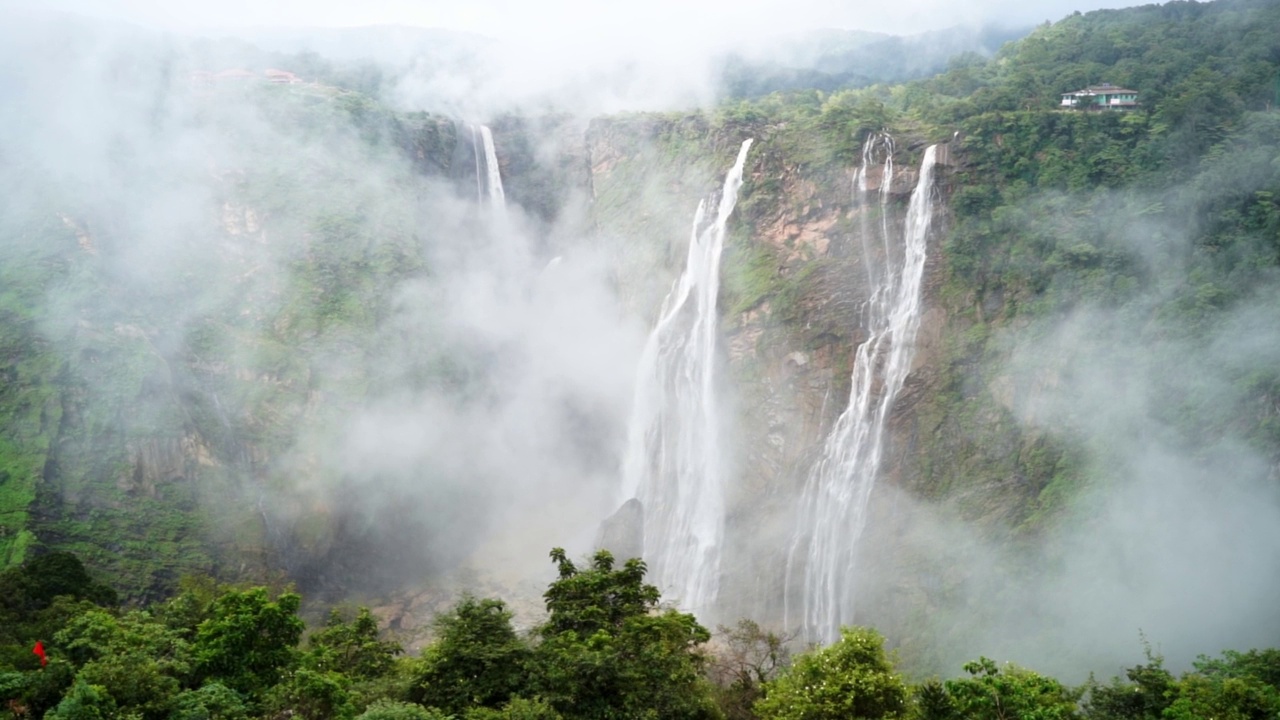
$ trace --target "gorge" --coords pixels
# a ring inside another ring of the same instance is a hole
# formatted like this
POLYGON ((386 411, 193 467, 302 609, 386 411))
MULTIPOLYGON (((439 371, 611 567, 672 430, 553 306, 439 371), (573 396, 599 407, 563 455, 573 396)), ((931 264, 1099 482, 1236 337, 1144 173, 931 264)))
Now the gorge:
POLYGON ((539 620, 552 546, 579 557, 604 544, 622 559, 640 553, 665 600, 710 627, 748 617, 805 642, 831 644, 844 624, 875 625, 915 674, 943 673, 982 653, 1073 672, 1127 661, 1147 636, 1183 666, 1201 652, 1278 642, 1273 599, 1280 540, 1276 287, 1275 59, 1264 29, 1278 17, 1273 3, 1225 0, 1082 14, 1044 25, 989 59, 962 57, 938 75, 862 88, 800 89, 684 110, 584 114, 540 106, 457 113, 401 106, 303 55, 270 58, 318 68, 305 84, 204 80, 222 50, 155 39, 76 45, 49 28, 7 36, 0 253, 0 563, 11 567, 52 550, 72 550, 134 603, 168 598, 184 575, 295 584, 316 602, 372 605, 381 627, 421 641, 462 591, 507 597, 526 628, 539 620), (1130 112, 1064 113, 1057 95, 1107 75, 1151 103, 1130 112), (31 65, 43 47, 83 48, 31 65))

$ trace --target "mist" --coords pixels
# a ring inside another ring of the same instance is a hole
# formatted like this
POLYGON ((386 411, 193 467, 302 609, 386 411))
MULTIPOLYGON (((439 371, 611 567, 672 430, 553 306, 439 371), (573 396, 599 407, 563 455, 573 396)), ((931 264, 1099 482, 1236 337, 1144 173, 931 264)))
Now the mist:
POLYGON ((1028 390, 1016 413, 1024 423, 1082 446, 1098 482, 1045 543, 1050 572, 1028 606, 1039 609, 1051 636, 1071 627, 1056 645, 1082 657, 1109 657, 1117 664, 1135 657, 1139 632, 1178 669, 1187 669, 1191 658, 1223 649, 1268 646, 1280 639, 1280 624, 1272 600, 1280 590, 1280 503, 1274 464, 1242 430, 1249 425, 1222 416, 1252 406, 1249 375, 1280 361, 1280 337, 1264 319, 1274 306, 1274 297, 1250 297, 1217 323, 1203 339, 1163 338, 1144 328, 1143 314, 1082 309, 1059 321, 1042 337, 1015 345, 1014 363, 1028 390), (1188 436, 1188 416, 1203 434, 1188 436))
MULTIPOLYGON (((740 8, 722 4, 629 6, 488 4, 403 8, 386 3, 199 6, 184 14, 146 1, 91 5, 68 0, 47 6, 68 15, 10 11, 0 36, 0 221, 7 238, 0 260, 40 278, 7 291, 31 304, 32 335, 65 358, 83 405, 111 407, 110 418, 66 412, 85 428, 84 457, 116 441, 125 446, 57 500, 72 509, 115 487, 141 498, 199 476, 220 551, 262 547, 264 555, 231 568, 202 557, 192 567, 252 578, 280 570, 319 600, 385 601, 419 613, 418 592, 445 596, 461 588, 533 598, 551 575, 550 547, 590 552, 602 520, 615 510, 639 357, 650 324, 675 274, 697 197, 728 164, 691 181, 645 177, 635 197, 682 192, 689 196, 645 207, 652 235, 638 248, 593 223, 590 160, 574 154, 593 116, 607 113, 706 109, 732 95, 723 82, 726 60, 842 73, 809 39, 826 36, 843 53, 850 32, 899 33, 925 45, 967 27, 957 51, 995 52, 992 37, 1087 6, 912 2, 890 10, 819 1, 740 8), (501 208, 484 199, 475 125, 497 127, 510 202, 501 208), (154 451, 153 434, 191 450, 183 470, 137 481, 115 467, 154 451), (206 74, 243 67, 256 76, 269 67, 298 72, 303 88, 283 102, 267 84, 212 85, 206 74), (620 279, 620 255, 654 273, 620 279)), ((886 490, 916 524, 899 539, 917 556, 937 632, 937 647, 903 647, 950 673, 980 653, 1075 679, 1090 669, 1110 673, 1141 659, 1143 637, 1181 669, 1198 653, 1280 643, 1274 599, 1280 591, 1280 506, 1274 461, 1218 413, 1249 404, 1253 372, 1280 363, 1273 294, 1247 298, 1200 337, 1169 336, 1154 320, 1166 298, 1156 283, 1122 307, 1083 301, 1068 312, 1003 331, 1001 364, 983 376, 1026 434, 1054 437, 1095 482, 1039 537, 981 537, 950 509, 886 490), (1206 435, 1189 437, 1184 416, 1205 414, 1206 435)), ((1193 242, 1174 228, 1133 225, 1111 240, 1155 278, 1174 277, 1193 242)), ((878 567, 867 583, 892 582, 892 573, 878 567)), ((157 594, 168 578, 138 580, 157 594)))
POLYGON ((785 3, 775 0, 745 5, 713 1, 679 3, 672 0, 618 6, 571 0, 524 5, 495 0, 475 3, 405 3, 391 0, 369 3, 224 3, 177 8, 149 0, 52 0, 35 13, 14 3, 14 17, 63 13, 161 34, 180 41, 240 47, 238 53, 223 54, 221 69, 263 53, 275 54, 277 64, 299 54, 361 68, 382 98, 404 110, 423 110, 480 120, 506 112, 570 111, 589 116, 627 111, 661 111, 710 106, 726 96, 725 76, 737 61, 747 60, 751 73, 807 74, 816 68, 835 76, 817 82, 868 84, 909 79, 941 70, 950 56, 968 51, 988 55, 1035 24, 1100 7, 1123 7, 1127 2, 1049 3, 1030 8, 1003 0, 973 0, 963 3, 922 0, 888 6, 813 0, 785 3), (864 44, 876 41, 901 44, 869 55, 857 53, 864 44), (881 56, 902 67, 886 74, 881 56))
MULTIPOLYGON (((644 329, 615 301, 604 256, 584 242, 583 199, 569 195, 557 220, 529 216, 519 207, 477 206, 471 156, 459 161, 452 174, 423 172, 394 144, 456 132, 469 153, 468 127, 443 121, 413 129, 374 117, 362 135, 344 121, 343 96, 322 88, 282 106, 267 85, 205 88, 208 47, 136 29, 56 18, 7 26, 3 46, 3 140, 7 263, 73 263, 55 272, 31 301, 41 336, 65 357, 150 358, 143 385, 154 388, 112 426, 127 436, 176 433, 199 446, 200 465, 226 485, 204 487, 228 517, 260 515, 272 559, 312 593, 380 592, 440 578, 466 562, 506 584, 551 573, 545 553, 557 544, 584 553, 616 493, 614 472, 644 329), (336 280, 344 294, 330 295, 316 283, 336 280), (52 231, 62 245, 43 246, 52 231)), ((111 399, 119 374, 95 388, 88 374, 90 398, 111 399)))
MULTIPOLYGON (((1012 662, 1073 682, 1110 677, 1141 663, 1148 649, 1176 672, 1187 671, 1199 655, 1272 646, 1280 640, 1280 620, 1273 601, 1280 589, 1280 501, 1276 458, 1265 449, 1272 408, 1265 388, 1280 356, 1280 334, 1273 323, 1278 278, 1267 270, 1252 292, 1231 299, 1228 311, 1186 305, 1185 282, 1207 282, 1194 268, 1206 255, 1198 246, 1199 221, 1153 220, 1137 209, 1178 197, 1190 217, 1225 193, 1255 191, 1249 168, 1256 149, 1243 147, 1214 159, 1207 172, 1230 167, 1231 183, 1209 187, 1188 181, 1159 198, 1138 192, 1127 200, 1101 189, 1090 201, 1109 212, 1104 235, 1069 235, 1068 244, 1091 241, 1108 261, 1125 263, 1133 284, 1104 289, 1088 285, 1083 271, 1061 269, 1048 280, 1047 297, 1078 299, 1053 312, 1006 324, 994 336, 985 362, 966 373, 967 393, 987 395, 1009 412, 1023 438, 1023 453, 1042 452, 1046 440, 1062 450, 1050 487, 1029 488, 1023 476, 985 478, 985 487, 954 495, 954 506, 936 506, 896 488, 884 488, 881 504, 901 568, 875 557, 883 549, 867 545, 868 619, 907 629, 907 607, 929 611, 928 630, 911 628, 896 639, 913 665, 946 675, 979 655, 1012 662), (986 511, 978 493, 1039 494, 1026 515, 1004 520, 999 529, 974 517, 986 511)), ((1045 193, 1027 198, 1021 234, 1042 237, 1062 233, 1085 199, 1045 193)), ((1220 303, 1203 292, 1201 302, 1220 303)))

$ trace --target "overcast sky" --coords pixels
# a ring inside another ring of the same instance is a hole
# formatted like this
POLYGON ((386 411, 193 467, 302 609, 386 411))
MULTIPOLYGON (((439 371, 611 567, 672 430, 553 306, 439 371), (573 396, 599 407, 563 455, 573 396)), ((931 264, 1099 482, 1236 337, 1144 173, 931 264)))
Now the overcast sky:
MULTIPOLYGON (((659 39, 673 28, 696 29, 711 36, 732 34, 749 37, 809 28, 835 27, 907 34, 965 23, 1001 22, 1016 25, 1059 19, 1073 11, 1141 4, 1130 0, 902 0, 891 2, 859 0, 679 0, 435 0, 222 0, 194 4, 169 0, 0 0, 0 8, 39 7, 113 18, 152 27, 179 30, 265 26, 319 26, 332 27, 389 24, 450 28, 478 33, 502 39, 523 38, 533 35, 555 38, 569 32, 589 31, 603 36, 659 39)), ((696 37, 696 32, 684 32, 681 37, 696 37)))

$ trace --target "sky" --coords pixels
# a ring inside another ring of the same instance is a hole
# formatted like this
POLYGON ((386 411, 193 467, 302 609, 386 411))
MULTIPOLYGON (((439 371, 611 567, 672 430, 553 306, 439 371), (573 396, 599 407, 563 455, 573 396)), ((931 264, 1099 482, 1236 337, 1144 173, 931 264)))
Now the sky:
MULTIPOLYGON (((1124 0, 1040 0, 1030 3, 1017 0, 899 0, 893 3, 838 0, 754 0, 736 3, 723 0, 646 0, 625 5, 614 0, 373 0, 348 1, 320 0, 225 0, 215 3, 176 3, 165 0, 40 0, 40 7, 116 19, 152 27, 181 31, 204 29, 273 26, 304 27, 342 27, 383 24, 449 28, 503 39, 526 38, 533 34, 551 39, 585 30, 607 37, 657 42, 673 30, 690 39, 731 35, 748 38, 805 29, 829 27, 909 34, 961 24, 990 23, 1020 25, 1058 19, 1074 11, 1142 4, 1124 0)), ((0 0, 0 7, 31 7, 29 0, 0 0)))

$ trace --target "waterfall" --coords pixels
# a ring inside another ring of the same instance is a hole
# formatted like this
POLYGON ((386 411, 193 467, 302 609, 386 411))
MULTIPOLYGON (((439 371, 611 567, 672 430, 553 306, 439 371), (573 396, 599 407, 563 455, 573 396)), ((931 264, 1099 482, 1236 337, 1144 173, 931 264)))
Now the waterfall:
MULTIPOLYGON (((901 251, 886 253, 881 271, 871 274, 870 294, 864 309, 868 336, 855 353, 849 402, 825 441, 823 454, 810 473, 803 492, 799 521, 787 562, 787 623, 800 629, 809 641, 829 643, 838 638, 840 625, 852 623, 858 541, 866 525, 868 502, 882 462, 884 431, 893 403, 910 369, 920 317, 920 295, 934 195, 932 178, 937 146, 930 146, 924 153, 918 180, 910 200, 901 251), (799 605, 802 616, 797 623, 792 605, 799 605), (798 589, 792 581, 793 576, 801 578, 798 589)), ((892 142, 877 135, 864 146, 863 165, 854 181, 866 214, 866 171, 876 145, 892 142)), ((889 228, 884 212, 890 185, 886 175, 881 181, 881 234, 888 250, 889 228)), ((885 172, 891 172, 890 160, 886 159, 885 172)))
POLYGON ((651 569, 650 578, 665 594, 686 610, 696 611, 708 607, 718 594, 720 557, 724 525, 724 479, 721 465, 715 371, 720 260, 729 217, 737 201, 745 161, 752 140, 743 141, 734 166, 726 176, 713 224, 703 228, 707 202, 700 203, 695 215, 685 270, 665 299, 658 320, 647 341, 639 365, 624 469, 623 500, 635 497, 643 504, 643 554, 651 569))
POLYGON ((505 196, 498 162, 491 130, 488 126, 480 125, 480 132, 483 145, 489 198, 491 206, 500 209, 505 208, 505 196))
POLYGON ((472 145, 473 155, 475 162, 475 174, 477 194, 477 204, 483 204, 483 182, 481 170, 481 155, 482 153, 480 141, 478 140, 476 126, 474 125, 469 125, 472 145))
MULTIPOLYGON (((883 155, 879 195, 879 222, 878 235, 885 259, 890 257, 890 240, 888 202, 891 192, 893 173, 893 154, 895 146, 892 136, 886 133, 872 133, 864 143, 862 151, 862 161, 854 176, 854 205, 860 209, 861 238, 863 254, 862 259, 868 274, 868 288, 874 288, 885 283, 887 279, 878 279, 875 256, 868 243, 872 233, 867 196, 867 177, 878 153, 883 155)), ((890 268, 887 259, 882 272, 888 272, 890 268)))

